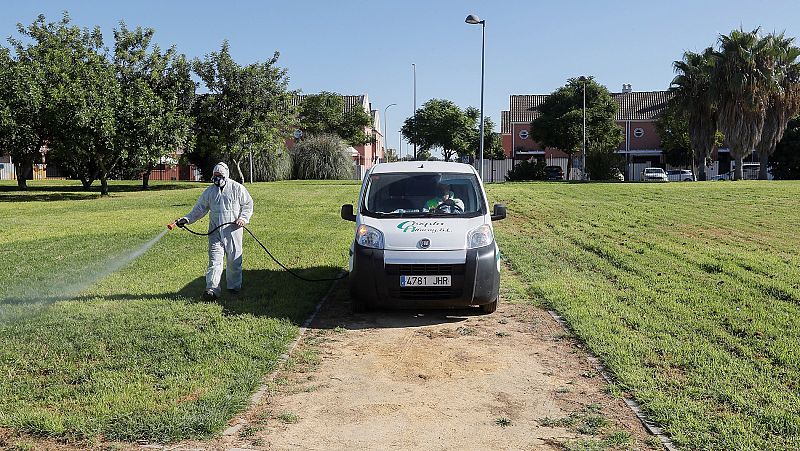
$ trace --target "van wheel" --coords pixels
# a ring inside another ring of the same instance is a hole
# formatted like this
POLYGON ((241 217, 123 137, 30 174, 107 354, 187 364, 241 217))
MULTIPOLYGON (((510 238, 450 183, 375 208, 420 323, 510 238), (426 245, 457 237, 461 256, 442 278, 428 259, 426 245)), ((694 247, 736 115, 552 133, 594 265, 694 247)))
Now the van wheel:
POLYGON ((487 314, 495 312, 497 308, 498 303, 498 299, 495 299, 493 302, 486 304, 480 306, 481 310, 481 312, 487 314))

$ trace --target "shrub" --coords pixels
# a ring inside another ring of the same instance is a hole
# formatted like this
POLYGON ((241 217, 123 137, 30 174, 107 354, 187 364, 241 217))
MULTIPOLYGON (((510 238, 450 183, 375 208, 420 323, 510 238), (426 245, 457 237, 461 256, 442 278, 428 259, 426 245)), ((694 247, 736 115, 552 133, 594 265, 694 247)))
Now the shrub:
MULTIPOLYGON (((286 180, 292 178, 292 159, 290 154, 285 150, 274 152, 266 152, 258 154, 254 154, 253 161, 253 174, 254 180, 259 182, 268 181, 286 180)), ((242 164, 245 179, 249 181, 249 159, 246 157, 242 164)))
POLYGON ((529 160, 527 161, 522 161, 515 164, 505 177, 507 181, 518 181, 541 180, 546 180, 546 174, 545 170, 546 164, 543 160, 529 160))
POLYGON ((336 135, 323 134, 303 139, 292 148, 293 170, 295 179, 348 179, 352 177, 353 169, 353 163, 348 153, 346 144, 336 135))
POLYGON ((586 165, 590 180, 616 180, 617 173, 624 173, 625 165, 625 161, 623 157, 612 150, 608 151, 589 151, 586 156, 586 165))

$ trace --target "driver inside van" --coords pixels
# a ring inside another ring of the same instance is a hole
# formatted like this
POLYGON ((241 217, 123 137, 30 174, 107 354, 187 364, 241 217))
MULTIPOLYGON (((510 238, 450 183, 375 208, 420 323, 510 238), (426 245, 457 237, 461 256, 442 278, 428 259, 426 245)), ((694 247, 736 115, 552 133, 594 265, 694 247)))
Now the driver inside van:
POLYGON ((454 193, 450 190, 450 186, 445 184, 439 183, 436 188, 438 196, 427 201, 424 208, 428 211, 438 211, 446 213, 464 213, 464 202, 461 200, 454 197, 454 193))

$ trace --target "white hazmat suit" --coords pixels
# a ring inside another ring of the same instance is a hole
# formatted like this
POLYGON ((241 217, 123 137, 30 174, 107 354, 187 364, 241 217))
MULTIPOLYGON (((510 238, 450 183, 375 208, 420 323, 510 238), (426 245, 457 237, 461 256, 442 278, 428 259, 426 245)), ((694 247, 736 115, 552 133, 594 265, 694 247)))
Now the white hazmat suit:
MULTIPOLYGON (((229 172, 226 163, 218 163, 214 168, 214 173, 220 173, 222 181, 219 186, 215 184, 208 187, 202 194, 194 207, 185 218, 190 225, 210 213, 209 231, 224 223, 243 220, 245 224, 249 222, 253 212, 253 200, 246 188, 241 184, 228 178, 229 172)), ((238 292, 242 285, 242 251, 243 229, 235 224, 227 224, 208 236, 208 249, 209 261, 206 273, 206 291, 212 291, 215 296, 219 296, 221 276, 223 269, 223 256, 227 256, 227 268, 226 275, 227 289, 238 292)))

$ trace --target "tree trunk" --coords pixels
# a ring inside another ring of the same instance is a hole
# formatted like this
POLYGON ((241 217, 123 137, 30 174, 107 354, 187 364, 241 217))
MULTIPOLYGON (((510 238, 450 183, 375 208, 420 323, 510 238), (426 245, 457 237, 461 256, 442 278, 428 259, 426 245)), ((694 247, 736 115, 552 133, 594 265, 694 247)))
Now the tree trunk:
POLYGON ((18 187, 19 190, 28 190, 27 179, 32 176, 33 163, 28 162, 18 163, 14 162, 17 179, 18 187))
POLYGON ((109 194, 108 187, 107 174, 103 173, 100 178, 101 182, 101 196, 108 196, 109 194))
POLYGON ((698 156, 692 160, 693 166, 693 172, 696 176, 696 180, 702 181, 706 181, 707 177, 706 176, 706 171, 705 156, 698 156))
POLYGON ((84 190, 87 191, 89 190, 95 179, 90 177, 82 177, 80 180, 82 184, 84 190))
POLYGON ((769 153, 765 151, 760 151, 759 156, 760 161, 759 176, 759 180, 767 180, 768 178, 769 153))
POLYGON ((238 181, 243 184, 245 183, 244 179, 243 172, 240 165, 240 161, 237 159, 238 160, 233 160, 234 164, 235 169, 236 168, 238 175, 238 181))
POLYGON ((736 154, 735 159, 734 180, 741 180, 743 177, 743 159, 744 157, 740 154, 736 154))
POLYGON ((142 190, 148 190, 149 188, 149 182, 152 170, 153 170, 153 166, 149 163, 145 171, 142 175, 142 190))
POLYGON ((569 153, 571 154, 568 154, 568 158, 567 171, 566 180, 571 180, 572 178, 573 155, 573 154, 569 153))

